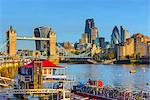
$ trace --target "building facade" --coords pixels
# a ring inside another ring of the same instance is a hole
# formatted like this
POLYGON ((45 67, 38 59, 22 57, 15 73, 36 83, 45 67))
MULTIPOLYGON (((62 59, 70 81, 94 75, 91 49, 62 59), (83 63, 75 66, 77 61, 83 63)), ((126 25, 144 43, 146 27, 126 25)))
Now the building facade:
POLYGON ((91 43, 91 30, 94 26, 95 27, 94 19, 87 19, 86 22, 85 28, 85 32, 87 35, 88 39, 88 43, 91 43))
POLYGON ((126 42, 118 44, 117 49, 117 58, 120 59, 124 59, 128 57, 129 59, 129 57, 134 58, 138 56, 141 57, 147 57, 145 58, 149 57, 149 45, 150 37, 145 36, 142 34, 136 33, 138 34, 134 34, 131 38, 126 39, 126 42))
POLYGON ((83 33, 85 33, 84 37, 84 41, 86 41, 86 43, 97 44, 98 44, 98 29, 99 28, 95 27, 94 19, 87 19, 86 22, 85 28, 85 32, 83 33))
POLYGON ((100 48, 105 48, 106 46, 105 38, 104 37, 100 37, 99 40, 99 44, 100 48))
POLYGON ((120 29, 121 37, 121 42, 126 42, 126 38, 127 40, 130 36, 130 34, 128 30, 123 28, 121 25, 120 29))
POLYGON ((134 43, 135 43, 134 47, 134 51, 135 55, 139 55, 144 57, 148 56, 148 46, 149 46, 148 42, 150 41, 150 37, 146 36, 142 35, 144 34, 136 33, 138 34, 135 34, 131 37, 134 38, 134 43))
POLYGON ((46 38, 50 38, 50 40, 48 41, 35 40, 36 48, 36 50, 43 52, 45 52, 46 51, 48 56, 53 55, 57 54, 56 53, 56 36, 55 31, 54 33, 50 27, 41 26, 43 27, 39 27, 34 29, 34 35, 35 37, 46 38))
POLYGON ((91 43, 94 44, 98 45, 99 44, 98 37, 99 37, 98 34, 98 28, 97 27, 93 27, 91 30, 91 43))
POLYGON ((127 39, 130 38, 130 34, 128 30, 126 29, 124 29, 124 34, 123 41, 121 42, 126 42, 127 39))

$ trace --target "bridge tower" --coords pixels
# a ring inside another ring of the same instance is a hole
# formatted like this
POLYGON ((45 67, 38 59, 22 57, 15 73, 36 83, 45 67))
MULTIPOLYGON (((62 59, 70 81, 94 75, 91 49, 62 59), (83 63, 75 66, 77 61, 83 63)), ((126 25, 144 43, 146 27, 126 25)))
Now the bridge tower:
POLYGON ((6 33, 6 54, 12 56, 16 55, 16 30, 13 29, 11 25, 10 28, 6 33))
POLYGON ((48 59, 54 63, 57 64, 59 63, 59 58, 57 54, 56 53, 56 33, 54 32, 50 32, 49 37, 49 47, 50 55, 48 59))
POLYGON ((50 40, 50 56, 56 56, 56 33, 55 32, 51 32, 49 36, 50 40))

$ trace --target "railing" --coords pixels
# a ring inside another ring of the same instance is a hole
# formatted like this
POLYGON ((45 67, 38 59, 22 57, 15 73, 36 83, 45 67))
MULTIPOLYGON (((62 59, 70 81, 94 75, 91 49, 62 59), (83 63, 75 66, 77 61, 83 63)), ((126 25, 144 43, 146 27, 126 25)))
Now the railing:
POLYGON ((53 93, 66 92, 71 92, 69 90, 61 89, 16 89, 12 90, 0 91, 0 94, 43 94, 46 93, 44 94, 50 93, 48 94, 53 93))
POLYGON ((66 75, 43 75, 43 76, 45 79, 50 78, 66 78, 66 75))

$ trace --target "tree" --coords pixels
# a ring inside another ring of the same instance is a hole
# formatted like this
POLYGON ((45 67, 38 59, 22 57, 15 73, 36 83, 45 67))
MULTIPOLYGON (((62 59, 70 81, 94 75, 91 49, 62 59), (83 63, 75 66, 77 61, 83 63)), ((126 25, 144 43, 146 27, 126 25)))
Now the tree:
POLYGON ((111 59, 115 58, 115 54, 112 50, 109 54, 109 59, 111 59))
POLYGON ((140 59, 141 57, 141 53, 139 52, 138 54, 137 52, 136 59, 140 59))
POLYGON ((102 59, 105 60, 106 60, 107 57, 106 54, 103 54, 102 59))
POLYGON ((99 56, 98 54, 94 54, 93 57, 94 60, 98 60, 99 56))

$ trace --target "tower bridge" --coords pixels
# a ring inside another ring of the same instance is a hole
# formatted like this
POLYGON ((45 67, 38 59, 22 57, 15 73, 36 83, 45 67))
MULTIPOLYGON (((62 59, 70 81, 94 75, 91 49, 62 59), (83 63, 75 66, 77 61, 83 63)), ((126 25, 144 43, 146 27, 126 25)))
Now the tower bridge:
MULTIPOLYGON (((64 49, 59 43, 56 43, 56 36, 55 32, 51 31, 51 27, 47 32, 47 35, 43 36, 42 35, 46 33, 42 33, 38 34, 40 33, 37 34, 37 28, 34 30, 36 30, 35 33, 34 31, 35 35, 31 37, 19 36, 17 36, 16 32, 12 27, 12 25, 9 30, 6 33, 6 42, 4 43, 6 46, 6 52, 7 56, 15 56, 17 51, 16 48, 17 46, 16 41, 19 40, 35 41, 36 46, 36 50, 41 50, 39 49, 44 48, 46 50, 47 54, 47 56, 54 57, 58 57, 56 53, 56 48, 62 55, 58 56, 61 58, 79 58, 83 59, 88 58, 86 59, 91 58, 90 53, 91 55, 91 50, 90 50, 87 52, 77 55, 73 53, 69 52, 68 53, 66 49, 65 51, 65 47, 64 49)), ((0 50, 2 48, 1 46, 0 50)))
POLYGON ((16 41, 19 40, 31 40, 35 41, 36 45, 36 50, 40 49, 41 43, 41 41, 48 41, 44 43, 46 43, 46 47, 44 48, 48 51, 47 52, 49 51, 49 55, 51 56, 55 56, 56 54, 56 36, 55 32, 51 31, 51 30, 46 34, 49 34, 45 37, 42 36, 42 33, 38 33, 34 35, 36 36, 30 37, 26 37, 22 36, 24 37, 19 37, 16 35, 16 31, 12 28, 12 25, 10 28, 6 33, 6 51, 7 55, 13 56, 11 55, 16 55, 16 41))

